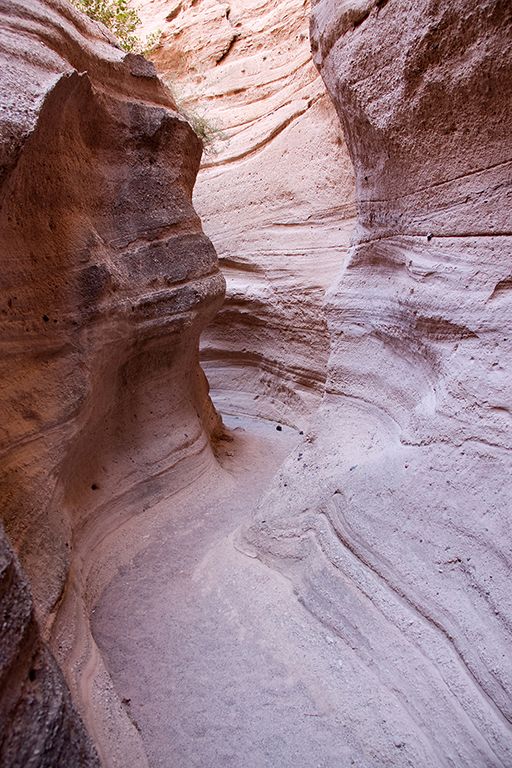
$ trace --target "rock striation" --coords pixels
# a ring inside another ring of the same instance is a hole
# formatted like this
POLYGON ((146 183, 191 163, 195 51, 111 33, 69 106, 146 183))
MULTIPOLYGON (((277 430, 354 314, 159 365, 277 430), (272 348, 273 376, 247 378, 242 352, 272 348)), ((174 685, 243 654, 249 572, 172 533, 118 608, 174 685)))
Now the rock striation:
POLYGON ((12 0, 0 6, 1 96, 0 100, 1 380, 0 485, 4 523, 18 556, 2 534, 0 549, 0 762, 10 766, 99 765, 148 768, 131 699, 119 700, 90 630, 89 617, 107 583, 113 584, 114 626, 134 629, 110 638, 108 610, 95 626, 118 680, 138 691, 128 670, 148 670, 140 685, 160 729, 175 760, 240 760, 241 733, 251 758, 266 765, 270 753, 297 764, 297 744, 327 760, 424 768, 510 766, 512 746, 510 463, 511 269, 511 8, 507 0, 315 0, 311 20, 312 53, 343 125, 348 151, 307 51, 304 8, 289 0, 280 3, 154 2, 144 12, 151 23, 168 25, 154 60, 162 73, 175 72, 189 111, 200 96, 227 136, 205 160, 196 199, 221 254, 228 281, 228 301, 204 336, 203 357, 223 406, 300 425, 321 405, 306 435, 279 470, 249 523, 233 539, 232 524, 261 479, 251 477, 258 451, 241 431, 231 444, 246 446, 237 486, 229 474, 238 457, 223 447, 224 470, 215 463, 211 445, 222 429, 199 364, 199 336, 222 302, 224 281, 191 201, 202 146, 150 62, 117 49, 104 29, 81 16, 64 0, 12 0), (161 659, 145 653, 144 597, 161 632, 161 659), (347 251, 353 204, 349 152, 355 173, 357 225, 347 251), (195 694, 203 695, 209 684, 210 721, 195 694), (251 715, 252 701, 261 709, 268 734, 251 715), (167 588, 151 599, 163 571, 167 588), (239 707, 234 694, 241 660, 239 707), (278 729, 293 724, 288 742, 278 729), (97 746, 97 756, 73 703, 97 746), (176 700, 185 706, 173 722, 176 700), (156 697, 150 675, 159 675, 156 697))
POLYGON ((362 701, 355 690, 346 690, 361 717, 351 725, 360 735, 361 765, 510 766, 512 745, 512 608, 509 585, 512 547, 510 527, 512 423, 511 414, 512 313, 510 251, 512 245, 511 128, 511 4, 497 0, 394 2, 315 0, 310 21, 313 55, 340 117, 355 170, 358 220, 353 242, 340 275, 328 293, 325 308, 331 339, 326 395, 306 437, 282 467, 243 536, 244 547, 291 578, 302 604, 353 651, 353 664, 373 680, 374 696, 362 701), (390 733, 387 724, 392 713, 400 718, 401 732, 390 733), (383 711, 374 706, 383 691, 393 699, 383 711), (362 727, 370 719, 373 735, 362 727))
MULTIPOLYGON (((1 108, 0 117, 0 232, 2 263, 0 286, 0 368, 1 390, 0 477, 3 522, 31 585, 36 615, 105 764, 126 766, 147 765, 138 734, 116 696, 90 633, 88 615, 101 588, 124 556, 121 528, 151 503, 196 478, 214 461, 210 443, 222 426, 208 396, 208 385, 198 363, 198 336, 223 301, 224 285, 212 244, 204 234, 191 201, 203 145, 187 122, 177 112, 173 96, 157 77, 152 63, 117 49, 103 26, 90 21, 64 0, 14 1, 0 5, 1 108)), ((35 653, 33 618, 27 619, 26 659, 35 653)), ((45 727, 45 714, 31 723, 34 731, 45 727)), ((47 651, 44 664, 54 673, 47 651)), ((12 655, 12 674, 20 674, 12 655)))
POLYGON ((354 187, 352 166, 336 115, 312 61, 308 37, 308 4, 297 0, 223 3, 213 0, 173 3, 163 0, 144 4, 140 12, 145 32, 163 31, 161 43, 151 57, 163 79, 169 79, 183 107, 213 142, 203 161, 194 194, 195 205, 216 248, 227 283, 226 303, 201 338, 201 358, 217 403, 226 411, 249 413, 304 426, 318 406, 324 388, 330 341, 322 309, 323 295, 342 266, 354 220, 354 187))

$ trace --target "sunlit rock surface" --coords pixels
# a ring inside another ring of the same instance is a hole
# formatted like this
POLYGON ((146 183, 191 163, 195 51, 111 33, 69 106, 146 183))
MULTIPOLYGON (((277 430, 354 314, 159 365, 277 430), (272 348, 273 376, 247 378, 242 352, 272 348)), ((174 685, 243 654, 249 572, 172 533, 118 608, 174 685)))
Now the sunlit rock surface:
POLYGON ((311 18, 313 55, 343 124, 356 175, 358 222, 353 244, 341 275, 329 292, 325 308, 332 341, 326 395, 308 435, 283 466, 244 535, 244 547, 290 577, 304 606, 348 645, 362 674, 373 679, 374 697, 349 689, 356 715, 352 726, 360 733, 361 765, 470 766, 508 766, 512 763, 511 532, 511 328, 511 125, 511 4, 492 0, 464 2, 332 2, 317 0, 311 18), (403 732, 385 739, 390 713, 400 718, 403 732), (374 705, 385 692, 394 700, 384 710, 374 705), (373 736, 361 726, 371 720, 373 736))
POLYGON ((0 5, 1 109, 0 245, 2 262, 0 282, 0 486, 4 524, 31 585, 36 614, 103 760, 114 766, 147 765, 138 734, 113 691, 89 631, 88 610, 123 556, 122 525, 167 493, 195 479, 214 461, 209 440, 220 428, 198 360, 198 336, 222 302, 224 285, 212 244, 204 234, 192 204, 192 190, 201 157, 201 142, 176 110, 173 97, 157 77, 152 63, 116 48, 103 26, 90 21, 64 0, 16 1, 0 5))
POLYGON ((168 79, 183 109, 191 114, 194 124, 213 138, 213 146, 207 151, 194 193, 195 205, 218 253, 227 282, 226 303, 202 337, 201 356, 216 402, 226 411, 252 413, 302 426, 311 418, 323 394, 330 341, 321 305, 326 291, 341 268, 354 222, 354 184, 352 167, 336 114, 311 59, 308 32, 309 4, 297 0, 221 3, 216 0, 174 2, 155 0, 144 4, 140 11, 144 32, 162 31, 161 45, 150 55, 163 79, 168 79))

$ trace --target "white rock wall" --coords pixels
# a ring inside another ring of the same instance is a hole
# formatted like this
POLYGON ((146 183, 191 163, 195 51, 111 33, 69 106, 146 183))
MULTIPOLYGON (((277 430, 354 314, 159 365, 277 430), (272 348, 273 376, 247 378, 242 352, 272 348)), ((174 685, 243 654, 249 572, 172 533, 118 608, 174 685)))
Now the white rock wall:
POLYGON ((215 245, 227 283, 226 303, 202 337, 201 358, 216 401, 226 411, 244 411, 304 427, 318 406, 324 387, 330 343, 322 307, 325 292, 342 266, 354 221, 354 187, 352 167, 335 113, 311 59, 308 34, 308 6, 294 0, 283 2, 236 2, 229 5, 210 0, 177 4, 155 0, 141 8, 144 32, 163 30, 162 43, 152 57, 159 72, 170 81, 184 109, 219 130, 211 148, 207 148, 195 191, 195 203, 205 229, 215 245))
POLYGON ((325 308, 332 342, 325 398, 304 441, 283 466, 245 534, 245 546, 291 578, 303 604, 352 649, 354 663, 374 680, 375 699, 361 699, 353 687, 346 692, 354 701, 355 721, 374 723, 372 737, 359 728, 363 763, 426 766, 503 766, 511 764, 512 679, 510 573, 511 563, 511 333, 511 109, 510 96, 511 8, 500 2, 318 2, 311 13, 314 57, 341 118, 356 173, 358 222, 355 238, 344 269, 329 292, 325 308), (400 713, 402 732, 385 747, 387 724, 392 713, 400 713), (383 710, 375 703, 386 691, 396 702, 383 710))

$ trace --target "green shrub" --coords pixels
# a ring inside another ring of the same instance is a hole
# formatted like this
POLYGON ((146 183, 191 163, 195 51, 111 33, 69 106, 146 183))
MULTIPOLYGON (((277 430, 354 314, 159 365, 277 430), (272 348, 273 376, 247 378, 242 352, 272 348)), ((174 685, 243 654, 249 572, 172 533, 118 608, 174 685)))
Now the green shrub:
POLYGON ((205 150, 205 154, 215 154, 218 150, 217 141, 225 141, 227 138, 223 131, 205 117, 181 108, 180 112, 187 120, 197 135, 202 139, 205 150))
POLYGON ((186 106, 186 101, 180 96, 179 89, 175 80, 173 77, 168 77, 167 84, 173 96, 177 106, 178 111, 187 121, 191 126, 196 134, 200 137, 203 143, 205 156, 214 155, 219 151, 218 141, 228 141, 228 138, 219 126, 204 116, 199 114, 192 108, 186 106))
POLYGON ((74 5, 92 19, 103 23, 117 37, 121 48, 128 52, 147 54, 159 41, 161 34, 160 30, 146 37, 145 43, 134 33, 136 29, 141 23, 138 13, 138 9, 132 9, 128 7, 127 0, 70 0, 74 5))
MULTIPOLYGON (((141 23, 138 10, 129 8, 126 0, 70 0, 74 5, 92 19, 103 23, 117 38, 121 48, 128 52, 141 53, 146 56, 160 42, 161 30, 146 37, 145 43, 133 33, 141 23)), ((185 109, 176 92, 175 84, 170 78, 168 83, 178 105, 178 110, 189 123, 197 135, 202 139, 206 152, 215 154, 214 144, 219 140, 226 140, 225 134, 216 126, 204 117, 185 109)))

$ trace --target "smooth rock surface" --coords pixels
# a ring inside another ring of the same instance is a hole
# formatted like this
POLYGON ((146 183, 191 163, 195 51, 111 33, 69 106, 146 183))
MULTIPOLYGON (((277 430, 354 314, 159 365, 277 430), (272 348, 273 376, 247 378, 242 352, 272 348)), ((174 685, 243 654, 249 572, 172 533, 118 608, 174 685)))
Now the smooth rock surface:
POLYGON ((235 766, 297 768, 426 764, 432 750, 425 739, 418 741, 415 720, 398 706, 394 691, 376 685, 374 672, 331 628, 321 624, 297 599, 292 582, 236 544, 236 530, 246 517, 282 459, 301 440, 297 431, 285 426, 279 432, 269 420, 227 416, 232 439, 219 447, 219 466, 207 473, 193 493, 188 488, 162 501, 137 521, 127 520, 121 535, 143 539, 138 554, 118 572, 101 596, 94 612, 93 631, 116 686, 131 717, 138 723, 151 768, 190 768, 235 766))
POLYGON ((105 765, 147 766, 140 738, 117 697, 90 633, 88 613, 95 595, 117 570, 120 542, 116 532, 124 520, 138 514, 170 489, 187 485, 214 462, 210 442, 222 425, 209 399, 207 382, 198 364, 198 336, 222 302, 224 285, 213 246, 204 234, 192 203, 192 191, 202 152, 200 140, 177 112, 173 96, 157 77, 152 63, 116 48, 104 27, 85 17, 64 0, 16 1, 0 4, 1 111, 0 242, 2 269, 0 284, 0 379, 1 383, 0 482, 3 521, 31 585, 36 614, 105 765))
POLYGON ((308 35, 309 4, 293 0, 220 3, 216 0, 174 2, 158 0, 144 3, 140 11, 145 33, 163 30, 161 44, 150 57, 164 80, 168 78, 183 108, 200 129, 213 134, 213 146, 206 152, 193 197, 206 231, 216 247, 227 284, 226 303, 201 338, 201 357, 215 400, 225 411, 250 413, 304 427, 318 406, 324 388, 330 339, 322 309, 324 294, 341 268, 355 218, 353 170, 336 115, 311 59, 308 35))
MULTIPOLYGON (((356 174, 358 225, 343 271, 328 293, 325 309, 332 341, 326 395, 305 439, 284 464, 241 540, 248 550, 291 579, 302 604, 344 643, 373 678, 375 694, 391 693, 395 704, 377 712, 372 696, 366 702, 366 717, 376 724, 394 711, 411 730, 382 753, 373 734, 359 731, 366 756, 361 765, 395 765, 399 753, 415 766, 509 766, 512 762, 512 606, 510 598, 511 538, 511 268, 511 4, 492 0, 469 2, 335 2, 316 0, 311 21, 313 55, 340 115, 356 174)), ((356 688, 347 694, 361 703, 356 688)))

